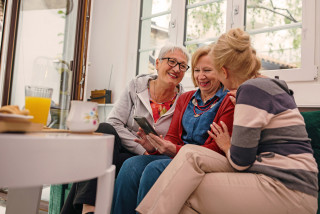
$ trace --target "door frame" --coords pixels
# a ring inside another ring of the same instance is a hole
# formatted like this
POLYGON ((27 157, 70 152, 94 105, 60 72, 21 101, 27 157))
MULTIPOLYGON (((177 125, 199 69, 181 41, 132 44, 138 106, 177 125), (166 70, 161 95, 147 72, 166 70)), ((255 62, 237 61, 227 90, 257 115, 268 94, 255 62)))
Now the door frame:
MULTIPOLYGON (((84 89, 85 85, 85 76, 87 60, 88 43, 89 29, 91 6, 91 0, 78 0, 79 7, 78 7, 76 28, 75 39, 74 58, 70 64, 70 68, 73 74, 72 80, 71 91, 71 100, 83 100, 84 89)), ((11 100, 12 83, 14 68, 14 63, 16 40, 18 32, 18 25, 21 0, 17 0, 13 1, 10 1, 10 6, 6 0, 6 11, 4 15, 4 26, 6 26, 5 20, 11 21, 8 29, 4 27, 2 37, 2 44, 7 30, 9 31, 7 33, 8 41, 2 45, 1 50, 0 57, 0 64, 5 63, 3 70, 1 67, 0 73, 5 72, 4 74, 2 96, 2 100, 1 106, 9 105, 11 100), (4 45, 8 48, 4 50, 4 45), (8 8, 10 11, 6 12, 8 8)))

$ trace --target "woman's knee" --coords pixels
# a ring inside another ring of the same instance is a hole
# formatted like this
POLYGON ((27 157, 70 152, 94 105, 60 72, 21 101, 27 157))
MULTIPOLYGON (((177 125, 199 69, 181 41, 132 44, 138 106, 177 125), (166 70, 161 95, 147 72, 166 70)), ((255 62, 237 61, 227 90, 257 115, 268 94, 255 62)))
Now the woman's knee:
POLYGON ((150 163, 146 166, 142 174, 140 182, 140 185, 144 186, 148 188, 152 188, 151 187, 156 181, 171 161, 171 159, 167 159, 163 160, 157 160, 150 163))
POLYGON ((127 158, 129 159, 125 160, 120 170, 120 172, 124 172, 128 173, 132 172, 132 167, 136 166, 137 164, 137 162, 136 157, 130 157, 132 158, 127 158))
POLYGON ((179 151, 177 155, 185 155, 189 153, 194 153, 194 151, 200 146, 196 145, 187 144, 183 146, 182 147, 179 151))
POLYGON ((184 145, 179 151, 176 157, 175 158, 180 155, 181 156, 188 157, 193 156, 198 157, 196 156, 201 156, 205 154, 209 154, 214 156, 219 155, 217 156, 222 156, 222 155, 212 150, 205 147, 203 147, 198 145, 186 144, 188 145, 184 145))
POLYGON ((141 178, 142 176, 142 180, 146 180, 145 179, 149 180, 154 177, 158 177, 161 173, 159 167, 159 165, 154 163, 155 162, 152 162, 146 166, 143 172, 141 178))
MULTIPOLYGON (((121 173, 121 176, 131 177, 133 179, 139 178, 140 180, 141 175, 145 168, 146 164, 144 164, 146 157, 147 156, 135 156, 130 158, 125 161, 124 162, 120 170, 119 175, 119 177, 121 173)), ((129 177, 128 179, 130 179, 129 177)))
POLYGON ((145 167, 144 174, 151 174, 155 173, 160 175, 169 164, 170 163, 172 159, 163 159, 161 160, 156 160, 150 163, 145 167))
POLYGON ((117 176, 116 181, 117 185, 124 186, 135 186, 134 184, 138 185, 140 178, 140 176, 138 176, 139 172, 138 174, 137 170, 131 167, 131 166, 135 165, 132 162, 129 157, 123 164, 117 176))

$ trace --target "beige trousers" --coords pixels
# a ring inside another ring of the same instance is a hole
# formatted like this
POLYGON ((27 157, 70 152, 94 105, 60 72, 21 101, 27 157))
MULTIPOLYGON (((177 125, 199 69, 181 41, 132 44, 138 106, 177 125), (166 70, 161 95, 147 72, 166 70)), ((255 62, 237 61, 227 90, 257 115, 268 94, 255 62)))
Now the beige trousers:
POLYGON ((149 213, 161 214, 194 213, 200 213, 207 214, 211 213, 226 214, 232 213, 241 214, 249 214, 253 213, 264 214, 284 214, 282 213, 295 214, 316 213, 317 209, 317 199, 309 195, 288 189, 280 182, 264 175, 249 173, 240 173, 235 171, 231 166, 225 157, 211 150, 195 145, 187 145, 182 147, 178 154, 173 160, 162 174, 141 203, 136 210, 140 213, 144 214, 149 213))

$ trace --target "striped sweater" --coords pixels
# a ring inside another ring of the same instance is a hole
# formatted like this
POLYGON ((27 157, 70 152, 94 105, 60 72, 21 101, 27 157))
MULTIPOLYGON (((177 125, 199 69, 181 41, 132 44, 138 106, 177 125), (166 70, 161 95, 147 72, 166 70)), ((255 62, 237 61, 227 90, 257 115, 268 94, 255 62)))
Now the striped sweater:
POLYGON ((291 92, 284 81, 266 78, 259 78, 246 81, 239 87, 237 92, 234 119, 233 131, 230 149, 227 156, 230 163, 236 170, 256 173, 260 173, 281 181, 287 188, 299 191, 317 197, 318 193, 318 187, 317 176, 318 170, 316 162, 313 156, 313 151, 305 127, 304 119, 298 110, 291 92))

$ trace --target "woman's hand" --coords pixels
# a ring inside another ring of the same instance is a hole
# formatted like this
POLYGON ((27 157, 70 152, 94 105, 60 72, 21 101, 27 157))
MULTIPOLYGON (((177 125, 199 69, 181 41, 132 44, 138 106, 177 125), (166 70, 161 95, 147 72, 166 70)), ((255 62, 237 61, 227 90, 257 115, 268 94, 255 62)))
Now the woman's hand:
POLYGON ((228 92, 228 96, 229 95, 231 96, 229 97, 231 101, 235 106, 236 102, 236 97, 235 99, 237 90, 232 90, 228 92))
POLYGON ((149 134, 148 136, 147 134, 147 138, 152 145, 157 149, 160 154, 162 154, 166 155, 170 157, 174 157, 176 154, 176 145, 171 142, 164 139, 162 135, 160 135, 160 137, 153 134, 149 134))
POLYGON ((151 144, 147 138, 147 136, 143 130, 139 126, 139 131, 137 133, 140 138, 138 139, 133 140, 138 143, 144 147, 146 149, 147 153, 152 153, 156 151, 154 146, 151 144))
POLYGON ((211 129, 211 131, 208 131, 208 133, 215 141, 221 150, 222 150, 226 155, 231 146, 231 138, 229 134, 228 129, 225 123, 221 121, 220 122, 222 128, 217 124, 214 122, 210 125, 211 129))

